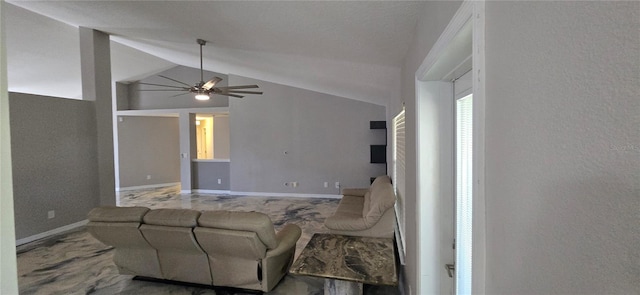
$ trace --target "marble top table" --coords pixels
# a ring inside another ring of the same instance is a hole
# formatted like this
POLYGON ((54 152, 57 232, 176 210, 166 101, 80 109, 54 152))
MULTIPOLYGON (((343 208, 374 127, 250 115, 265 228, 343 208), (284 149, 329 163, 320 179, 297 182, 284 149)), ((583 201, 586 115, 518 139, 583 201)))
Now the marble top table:
MULTIPOLYGON (((328 279, 325 283, 325 294, 334 294, 326 288, 335 288, 335 284, 340 285, 343 281, 359 284, 360 292, 355 293, 362 293, 362 284, 385 285, 397 285, 398 281, 393 244, 393 239, 348 236, 332 234, 314 234, 290 269, 290 273, 297 275, 304 275, 322 277, 328 279)), ((336 293, 345 294, 344 290, 336 293)))

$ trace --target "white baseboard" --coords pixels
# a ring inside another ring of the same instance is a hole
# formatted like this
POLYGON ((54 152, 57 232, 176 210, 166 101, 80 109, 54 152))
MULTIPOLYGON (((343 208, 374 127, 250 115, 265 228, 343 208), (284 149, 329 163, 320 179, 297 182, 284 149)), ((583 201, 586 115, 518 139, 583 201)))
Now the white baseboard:
POLYGON ((197 193, 214 194, 230 194, 230 191, 228 190, 217 190, 199 189, 194 189, 193 188, 192 193, 197 193))
POLYGON ((242 192, 226 190, 218 190, 196 189, 191 190, 181 190, 180 193, 183 194, 199 193, 212 194, 219 194, 245 196, 273 197, 288 197, 311 198, 324 198, 341 199, 343 195, 325 194, 315 194, 293 193, 282 193, 260 192, 242 192))
POLYGON ((17 240, 16 242, 16 246, 22 245, 31 242, 38 240, 57 234, 70 230, 86 225, 89 222, 86 219, 75 223, 64 226, 51 230, 38 234, 21 239, 17 240))
POLYGON ((136 190, 143 189, 155 188, 171 186, 179 185, 182 183, 178 182, 173 182, 175 183, 164 183, 160 184, 144 185, 140 186, 122 187, 117 187, 116 190, 117 192, 122 191, 136 190))
POLYGON ((289 197, 312 198, 329 198, 338 199, 342 198, 342 195, 324 194, 314 194, 292 193, 280 193, 258 192, 243 192, 231 191, 230 194, 233 195, 257 196, 272 197, 289 197))

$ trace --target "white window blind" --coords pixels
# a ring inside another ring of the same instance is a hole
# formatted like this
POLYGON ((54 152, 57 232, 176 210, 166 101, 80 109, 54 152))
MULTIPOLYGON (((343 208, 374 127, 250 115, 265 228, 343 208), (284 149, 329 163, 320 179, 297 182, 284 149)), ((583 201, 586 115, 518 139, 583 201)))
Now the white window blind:
POLYGON ((405 137, 405 111, 404 108, 397 116, 393 118, 393 137, 393 143, 392 147, 393 151, 393 158, 392 162, 393 172, 393 184, 397 199, 395 207, 398 227, 400 255, 401 261, 404 265, 404 258, 406 254, 405 239, 405 137))
POLYGON ((472 201, 473 183, 472 170, 473 164, 472 160, 473 142, 473 122, 472 95, 468 95, 456 101, 456 267, 456 294, 471 294, 472 262, 472 201))

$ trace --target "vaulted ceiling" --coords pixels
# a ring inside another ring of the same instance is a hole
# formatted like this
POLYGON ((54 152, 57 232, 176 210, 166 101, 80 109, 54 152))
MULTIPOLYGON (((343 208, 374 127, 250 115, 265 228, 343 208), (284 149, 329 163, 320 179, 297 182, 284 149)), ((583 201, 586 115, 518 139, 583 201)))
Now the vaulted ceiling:
POLYGON ((415 25, 424 8, 425 2, 397 1, 250 1, 7 1, 19 7, 10 7, 7 16, 7 43, 10 90, 19 88, 42 87, 51 80, 52 86, 78 83, 79 67, 77 27, 87 27, 106 32, 112 36, 113 79, 121 81, 134 80, 145 74, 160 71, 174 64, 195 67, 199 66, 197 38, 208 40, 209 44, 204 47, 204 69, 219 72, 235 74, 385 105, 390 96, 397 96, 402 61, 412 41, 415 25), (65 78, 64 67, 78 67, 77 73, 65 78), (48 76, 53 71, 58 71, 58 77, 48 76))

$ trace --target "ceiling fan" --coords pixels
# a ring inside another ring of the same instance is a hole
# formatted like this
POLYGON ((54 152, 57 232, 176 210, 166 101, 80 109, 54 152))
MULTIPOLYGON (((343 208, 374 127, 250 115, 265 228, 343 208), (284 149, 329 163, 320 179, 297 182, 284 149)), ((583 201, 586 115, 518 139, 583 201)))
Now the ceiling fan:
POLYGON ((215 87, 216 84, 223 80, 221 77, 214 77, 210 80, 205 82, 203 79, 203 62, 202 47, 206 45, 206 41, 201 39, 197 39, 197 42, 200 46, 200 82, 199 82, 192 86, 184 82, 161 75, 157 75, 163 78, 180 84, 185 86, 166 85, 140 82, 137 84, 171 88, 169 89, 142 89, 138 91, 185 91, 187 92, 171 96, 174 97, 191 93, 195 94, 195 99, 200 100, 209 100, 212 94, 243 98, 244 96, 239 94, 256 94, 260 95, 264 92, 255 91, 237 90, 240 89, 260 88, 258 85, 241 85, 237 86, 215 87))

